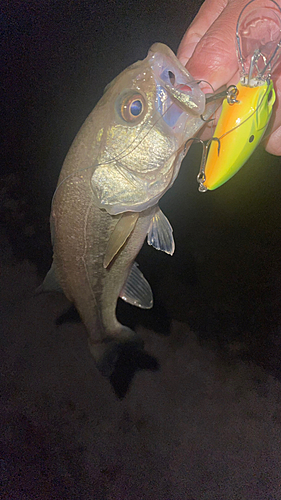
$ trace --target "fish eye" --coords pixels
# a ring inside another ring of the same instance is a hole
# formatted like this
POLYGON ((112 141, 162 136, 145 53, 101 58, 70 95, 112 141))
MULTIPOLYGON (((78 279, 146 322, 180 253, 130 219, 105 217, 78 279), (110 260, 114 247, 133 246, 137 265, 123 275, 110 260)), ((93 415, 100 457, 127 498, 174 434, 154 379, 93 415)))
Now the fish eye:
POLYGON ((250 144, 252 141, 253 143, 254 137, 254 135, 251 135, 249 139, 250 144))
POLYGON ((130 111, 133 116, 138 116, 142 111, 142 102, 138 99, 132 102, 130 106, 130 111))
POLYGON ((141 94, 137 94, 137 93, 130 96, 125 96, 121 103, 121 115, 123 119, 127 122, 133 122, 137 120, 143 114, 145 107, 145 102, 144 98, 141 94))

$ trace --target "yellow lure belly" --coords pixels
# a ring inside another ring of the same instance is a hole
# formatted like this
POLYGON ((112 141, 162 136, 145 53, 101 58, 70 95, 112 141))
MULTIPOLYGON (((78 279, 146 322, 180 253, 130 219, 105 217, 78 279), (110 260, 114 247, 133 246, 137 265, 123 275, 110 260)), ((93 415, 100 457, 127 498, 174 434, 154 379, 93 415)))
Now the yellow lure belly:
POLYGON ((219 147, 217 141, 211 142, 205 168, 205 176, 204 187, 209 190, 213 190, 219 187, 226 182, 238 172, 251 155, 261 140, 265 132, 272 112, 272 108, 275 101, 275 93, 272 80, 267 80, 264 84, 254 87, 243 85, 239 82, 237 85, 238 92, 237 99, 237 103, 231 104, 225 99, 220 117, 214 133, 214 138, 219 139, 219 147))

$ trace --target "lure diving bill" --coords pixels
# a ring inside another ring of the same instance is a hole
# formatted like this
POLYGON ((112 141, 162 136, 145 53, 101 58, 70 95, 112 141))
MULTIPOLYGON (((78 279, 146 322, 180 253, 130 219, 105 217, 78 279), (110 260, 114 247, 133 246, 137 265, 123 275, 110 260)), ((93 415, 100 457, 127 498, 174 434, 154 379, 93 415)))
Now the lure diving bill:
POLYGON ((232 87, 223 103, 222 110, 213 137, 204 149, 200 170, 197 178, 199 185, 199 191, 203 192, 216 189, 226 182, 238 172, 251 155, 260 142, 267 128, 269 122, 276 97, 271 77, 278 58, 281 47, 281 10, 278 4, 273 0, 262 1, 258 0, 251 0, 242 10, 239 16, 236 28, 236 35, 237 53, 240 70, 240 80, 238 84, 232 87), (252 3, 256 3, 253 9, 252 3))

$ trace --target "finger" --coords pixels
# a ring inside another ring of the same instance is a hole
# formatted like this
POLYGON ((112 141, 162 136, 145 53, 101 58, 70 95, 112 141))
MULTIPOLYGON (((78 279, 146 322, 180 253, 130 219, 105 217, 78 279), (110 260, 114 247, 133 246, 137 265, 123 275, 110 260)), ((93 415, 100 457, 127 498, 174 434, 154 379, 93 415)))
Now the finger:
POLYGON ((275 81, 276 101, 274 107, 274 115, 273 120, 271 126, 269 138, 265 142, 266 150, 270 153, 276 155, 281 155, 281 76, 275 81))
POLYGON ((277 156, 281 156, 281 126, 279 126, 270 136, 266 144, 266 151, 272 154, 277 156))
POLYGON ((221 13, 227 4, 227 0, 206 0, 201 7, 198 13, 193 21, 187 30, 182 40, 178 49, 177 55, 182 64, 185 65, 190 58, 198 42, 202 38, 213 23, 221 13))
POLYGON ((238 69, 238 63, 236 53, 235 37, 237 20, 242 8, 246 5, 247 0, 232 0, 227 5, 213 23, 205 34, 201 39, 196 46, 192 56, 185 66, 195 79, 204 79, 211 83, 215 89, 216 89, 230 81, 238 69))

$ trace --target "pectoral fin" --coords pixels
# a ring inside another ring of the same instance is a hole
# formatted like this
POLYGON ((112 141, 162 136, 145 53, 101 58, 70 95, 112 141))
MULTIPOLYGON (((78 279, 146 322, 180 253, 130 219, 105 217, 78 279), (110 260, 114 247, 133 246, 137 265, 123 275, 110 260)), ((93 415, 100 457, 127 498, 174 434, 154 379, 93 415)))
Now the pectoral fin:
POLYGON ((153 297, 151 287, 138 267, 138 264, 135 262, 132 267, 130 273, 126 282, 123 288, 120 293, 120 297, 125 301, 133 305, 144 309, 148 309, 152 308, 153 304, 153 297))
POLYGON ((158 207, 152 219, 150 228, 147 237, 147 243, 157 249, 165 252, 171 255, 173 255, 175 249, 175 245, 173 237, 173 230, 171 225, 159 207, 158 207))
POLYGON ((134 228, 139 216, 139 212, 128 212, 123 214, 117 223, 112 234, 109 239, 106 250, 103 263, 104 268, 107 268, 110 263, 115 256, 122 247, 130 235, 134 228))

